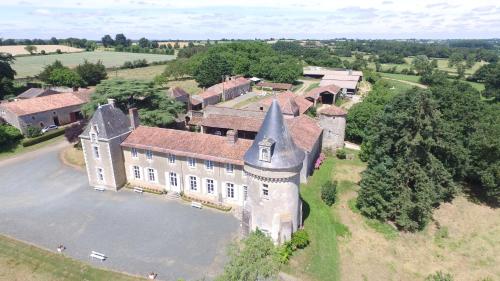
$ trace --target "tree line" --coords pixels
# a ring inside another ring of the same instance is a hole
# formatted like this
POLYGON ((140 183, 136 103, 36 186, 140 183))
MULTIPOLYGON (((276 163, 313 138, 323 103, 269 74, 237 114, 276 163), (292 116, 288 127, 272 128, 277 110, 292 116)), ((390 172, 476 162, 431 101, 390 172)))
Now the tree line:
POLYGON ((64 45, 72 47, 85 49, 89 51, 90 50, 94 50, 97 46, 95 41, 85 39, 73 38, 72 37, 64 39, 58 39, 54 37, 47 40, 41 39, 23 39, 19 40, 11 39, 4 39, 0 38, 0 46, 21 45, 64 45))

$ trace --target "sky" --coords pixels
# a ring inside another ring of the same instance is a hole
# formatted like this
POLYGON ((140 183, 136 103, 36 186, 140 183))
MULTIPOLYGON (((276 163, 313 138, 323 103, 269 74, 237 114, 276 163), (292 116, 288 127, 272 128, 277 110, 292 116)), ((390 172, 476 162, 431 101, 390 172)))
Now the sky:
POLYGON ((86 0, 0 0, 0 38, 38 38, 47 39, 51 37, 63 38, 72 37, 92 39, 99 39, 106 34, 124 33, 128 38, 137 39, 144 37, 151 39, 190 39, 194 40, 232 38, 236 39, 273 38, 317 39, 346 38, 371 39, 397 39, 420 38, 437 39, 460 38, 500 38, 500 0, 460 0, 452 1, 428 0, 342 0, 254 0, 248 1, 226 0, 86 0))

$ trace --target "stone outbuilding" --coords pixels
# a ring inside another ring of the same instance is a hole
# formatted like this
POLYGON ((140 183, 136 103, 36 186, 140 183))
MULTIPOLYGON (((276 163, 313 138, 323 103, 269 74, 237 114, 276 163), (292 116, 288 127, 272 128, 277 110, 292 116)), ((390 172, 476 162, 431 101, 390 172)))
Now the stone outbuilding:
POLYGON ((323 130, 323 148, 329 148, 335 150, 335 149, 344 147, 345 132, 346 126, 346 119, 347 111, 339 107, 333 105, 329 106, 324 105, 318 112, 319 120, 319 124, 323 130))

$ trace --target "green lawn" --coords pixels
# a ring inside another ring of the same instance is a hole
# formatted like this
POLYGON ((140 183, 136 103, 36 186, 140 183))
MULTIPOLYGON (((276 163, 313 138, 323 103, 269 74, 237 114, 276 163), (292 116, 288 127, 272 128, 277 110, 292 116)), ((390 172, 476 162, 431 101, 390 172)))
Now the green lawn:
POLYGON ((23 147, 21 143, 13 147, 7 147, 9 148, 1 147, 0 150, 0 159, 16 156, 25 153, 33 151, 44 147, 55 143, 61 141, 65 138, 64 135, 62 135, 46 141, 31 146, 25 147, 23 147))
POLYGON ((321 82, 316 82, 311 84, 305 89, 304 93, 307 93, 312 90, 319 87, 320 83, 321 82))
POLYGON ((0 280, 26 280, 49 281, 55 280, 62 281, 101 280, 112 280, 121 281, 144 280, 141 278, 135 277, 115 272, 98 269, 84 263, 19 241, 0 235, 0 280))
POLYGON ((139 80, 153 80, 155 76, 161 74, 165 69, 166 65, 152 65, 152 66, 130 69, 108 70, 108 78, 138 79, 139 80))
POLYGON ((315 171, 314 175, 309 178, 309 183, 301 186, 300 191, 304 207, 304 226, 310 237, 311 244, 303 250, 299 250, 293 257, 289 265, 284 268, 284 271, 296 276, 314 280, 329 280, 327 281, 339 280, 339 256, 337 244, 337 232, 340 228, 336 224, 332 213, 332 209, 323 202, 320 197, 320 189, 323 184, 331 178, 332 170, 334 163, 333 158, 328 158, 323 164, 320 169, 315 171))
POLYGON ((399 74, 387 73, 379 72, 379 74, 383 77, 400 80, 407 81, 415 83, 419 83, 420 76, 412 75, 399 74))
POLYGON ((66 53, 68 54, 56 54, 18 57, 14 62, 13 68, 15 69, 17 73, 16 78, 22 78, 30 76, 34 76, 41 72, 44 66, 50 64, 56 60, 60 60, 65 66, 71 67, 75 67, 86 59, 91 62, 96 62, 100 59, 107 68, 121 66, 126 61, 131 61, 139 59, 145 59, 149 62, 158 61, 164 61, 171 60, 175 57, 171 55, 148 54, 120 52, 92 51, 94 52, 66 53))

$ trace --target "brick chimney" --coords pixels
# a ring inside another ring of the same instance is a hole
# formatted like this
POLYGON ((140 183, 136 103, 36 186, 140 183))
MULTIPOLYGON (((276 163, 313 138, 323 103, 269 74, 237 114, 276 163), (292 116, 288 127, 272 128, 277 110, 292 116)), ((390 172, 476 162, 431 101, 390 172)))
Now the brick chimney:
POLYGON ((233 144, 235 144, 237 142, 238 136, 238 131, 236 130, 228 130, 226 136, 228 143, 233 144))
POLYGON ((110 104, 114 109, 115 105, 115 99, 109 98, 107 100, 108 104, 110 104))
POLYGON ((136 128, 140 125, 140 121, 137 108, 130 108, 129 111, 129 115, 131 127, 134 129, 136 128))

